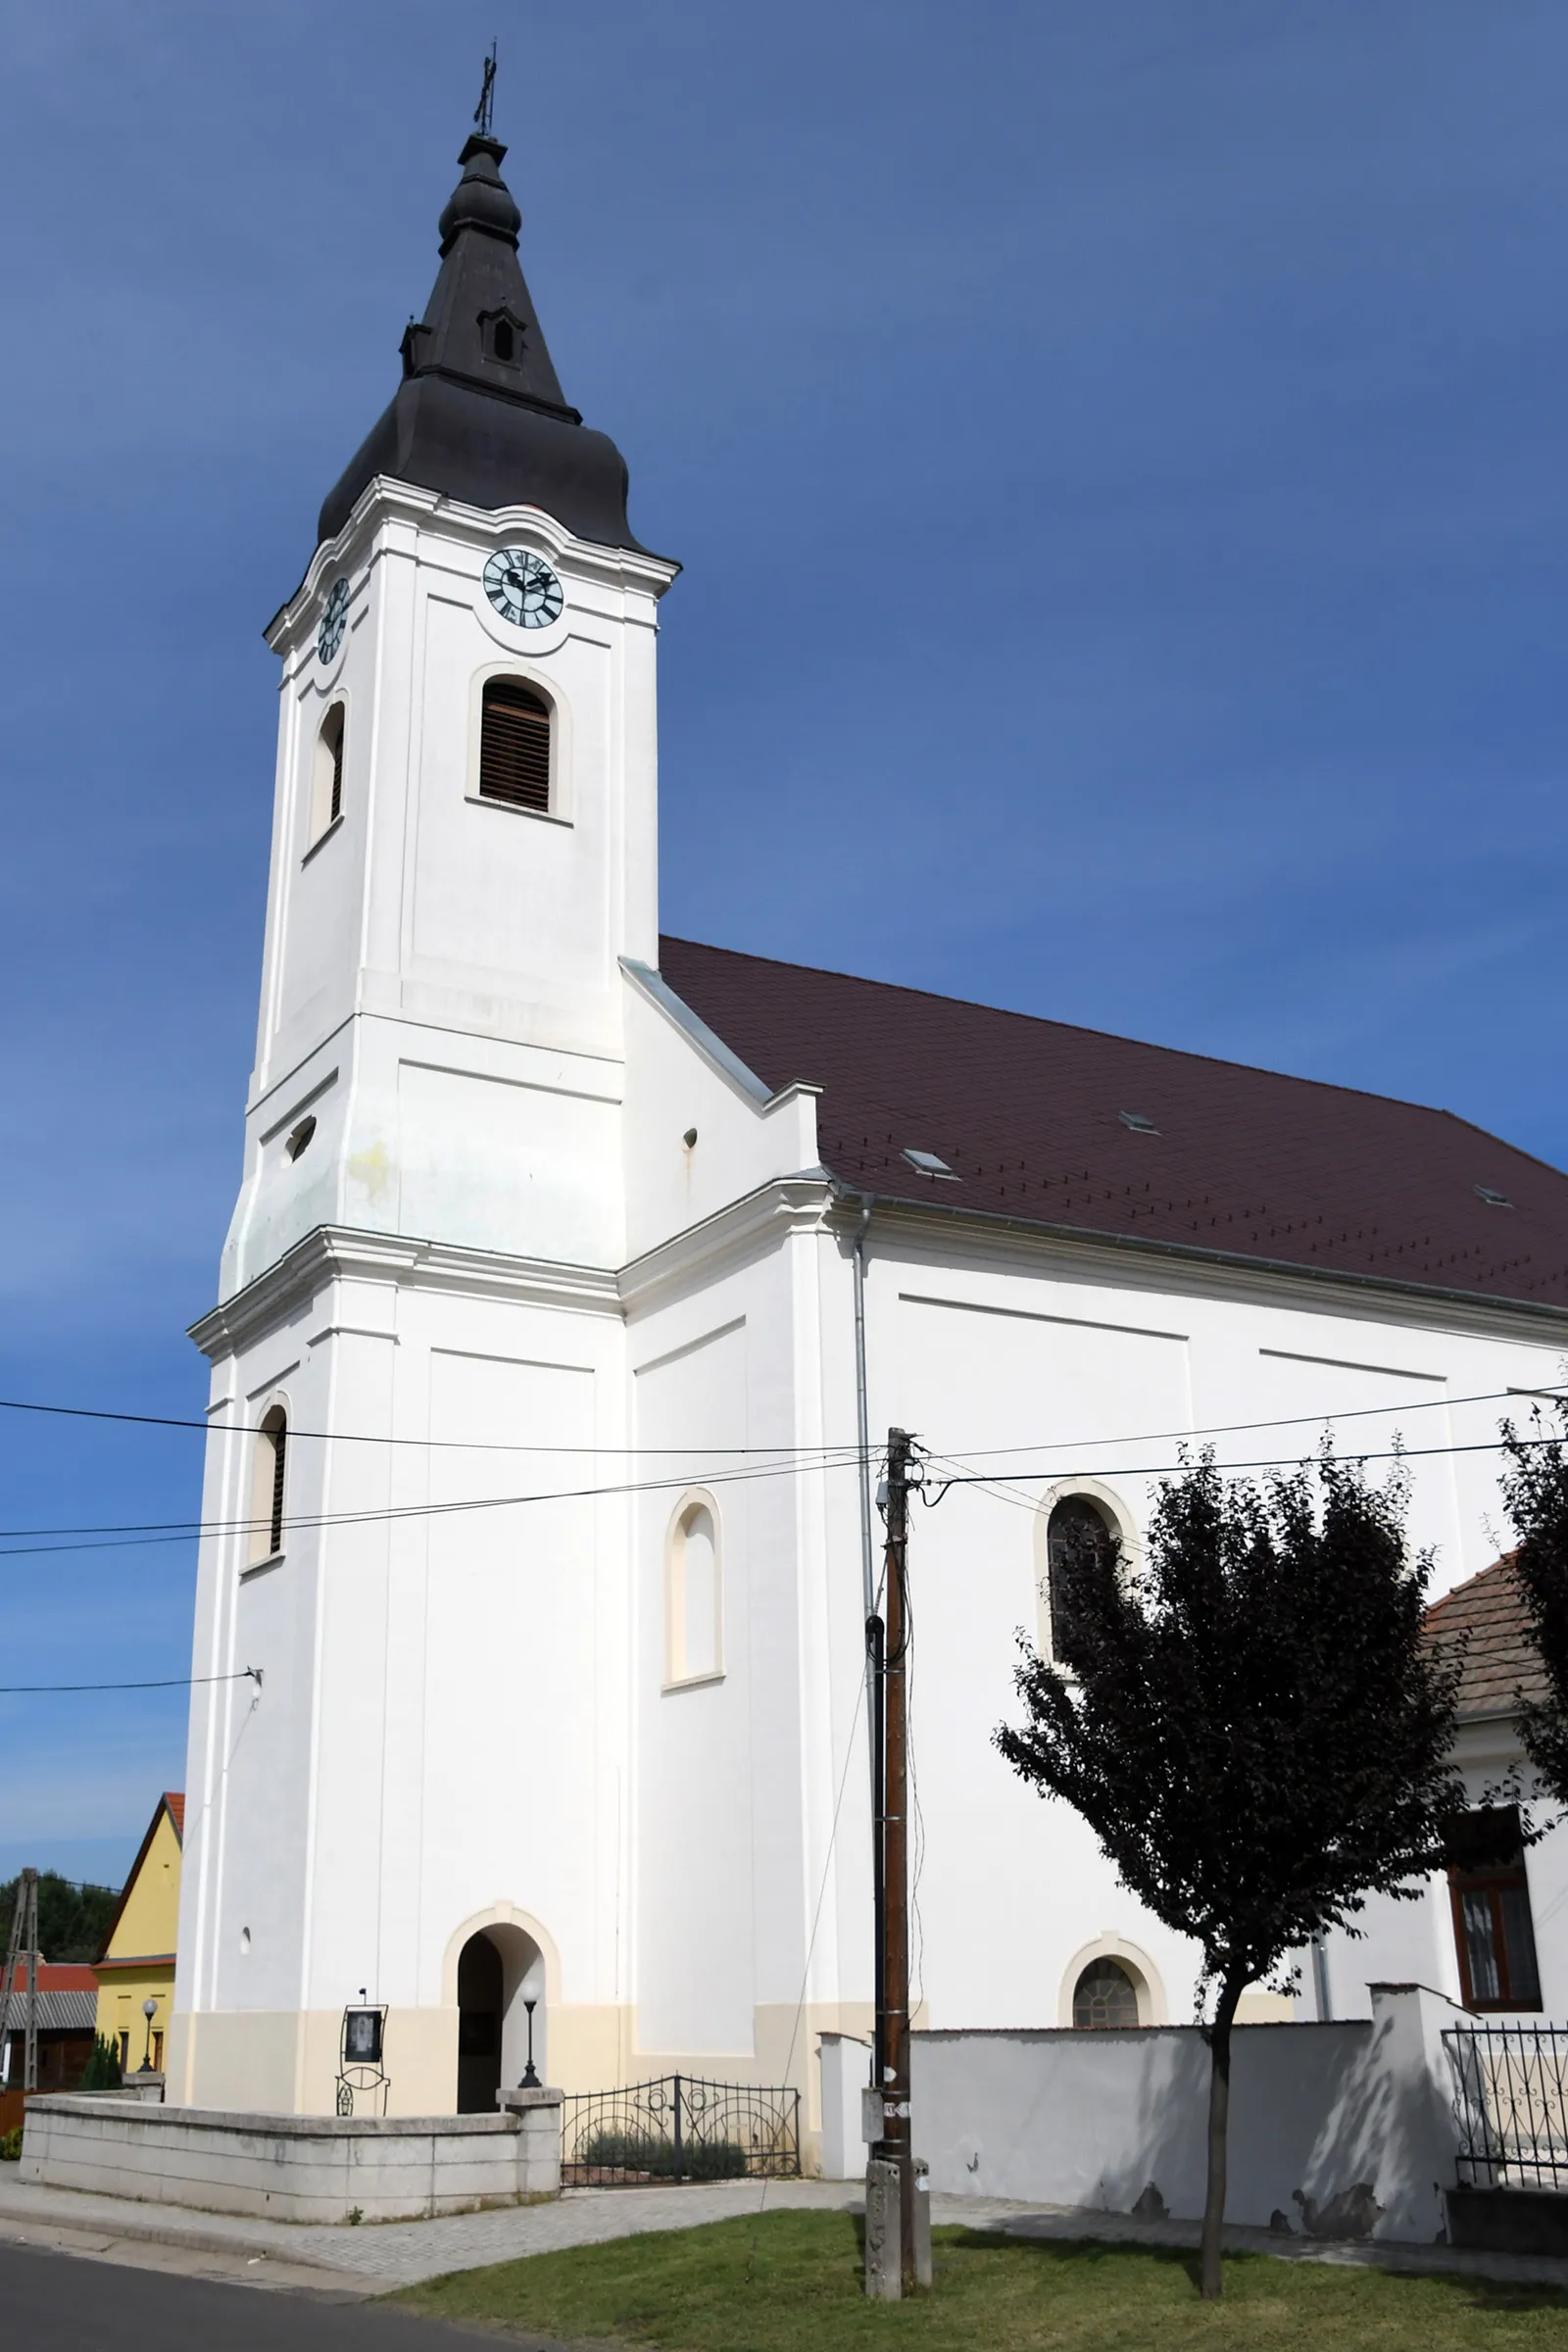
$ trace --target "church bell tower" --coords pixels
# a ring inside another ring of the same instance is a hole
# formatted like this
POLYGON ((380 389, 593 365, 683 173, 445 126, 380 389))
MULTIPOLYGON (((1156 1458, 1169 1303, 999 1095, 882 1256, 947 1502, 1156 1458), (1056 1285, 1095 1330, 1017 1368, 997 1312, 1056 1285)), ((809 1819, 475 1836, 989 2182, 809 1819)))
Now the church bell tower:
POLYGON ((626 517, 627 472, 617 448, 565 402, 518 260, 519 212, 499 171, 507 149, 483 130, 465 143, 460 181, 440 217, 440 269, 424 314, 402 337, 402 382, 320 509, 318 547, 300 586, 267 631, 282 666, 270 889, 244 1185, 224 1258, 224 1297, 252 1282, 304 1235, 322 1223, 612 1266, 622 1256, 614 1141, 588 1112, 559 1115, 505 1089, 545 1088, 551 1102, 611 1103, 620 1044, 620 956, 657 962, 655 637, 657 603, 677 569, 638 545, 626 517))
POLYGON ((213 1365, 187 1775, 188 1805, 170 2097, 198 2105, 330 2112, 342 2008, 361 1988, 386 2006, 390 2113, 494 2106, 495 2082, 520 2073, 526 2009, 544 2053, 604 2073, 626 2015, 621 1954, 627 1555, 622 1504, 580 1497, 597 1448, 624 1448, 628 1403, 616 1271, 624 1261, 622 960, 656 963, 657 607, 678 569, 633 537, 621 455, 565 402, 518 259, 519 212, 500 172, 506 148, 481 126, 439 221, 440 267, 424 316, 402 337, 402 381, 326 500, 306 576, 266 632, 281 665, 274 808, 256 1063, 247 1105, 244 1172, 214 1308, 192 1330, 213 1365))

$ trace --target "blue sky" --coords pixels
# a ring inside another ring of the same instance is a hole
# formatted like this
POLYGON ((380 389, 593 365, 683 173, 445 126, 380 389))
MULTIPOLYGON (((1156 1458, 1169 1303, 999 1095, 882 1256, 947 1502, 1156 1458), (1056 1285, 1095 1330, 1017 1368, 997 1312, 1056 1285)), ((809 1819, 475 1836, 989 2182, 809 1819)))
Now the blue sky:
MULTIPOLYGON (((551 13, 506 0, 275 0, 268 11, 59 1, 7 17, 0 162, 9 362, 0 376, 5 842, 0 867, 5 1254, 0 1260, 0 1394, 180 1415, 201 1409, 204 1368, 182 1332, 212 1300, 251 1057, 271 781, 274 668, 259 631, 310 559, 318 504, 394 386, 402 323, 422 307, 484 46, 501 38, 498 123, 524 217, 524 263, 568 397, 627 453, 639 535, 684 562, 661 640, 663 901, 666 928, 1445 1104, 1560 1163, 1568 1156, 1563 1053, 1565 429, 1568 16, 1545 0, 1327 0, 1298 13, 1222 1, 802 1, 786 12, 679 0, 551 13)), ((183 1764, 183 1696, 0 1700, 0 1858, 114 1875, 183 1764)), ((5 1682, 186 1672, 192 1559, 168 1544, 3 1561, 5 1682)), ((199 1494, 195 1437, 0 1414, 0 1493, 9 1529, 191 1516, 199 1494)))

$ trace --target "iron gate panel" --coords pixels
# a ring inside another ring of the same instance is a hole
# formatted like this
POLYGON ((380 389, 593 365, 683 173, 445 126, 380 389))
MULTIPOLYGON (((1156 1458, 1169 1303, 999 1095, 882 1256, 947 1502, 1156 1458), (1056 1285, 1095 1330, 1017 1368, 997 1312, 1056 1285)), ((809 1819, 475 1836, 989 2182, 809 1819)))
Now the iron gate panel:
POLYGON ((786 2086, 755 2086, 676 2075, 608 2091, 568 2094, 564 2102, 562 2180, 566 2186, 630 2186, 726 2179, 798 2177, 800 2173, 799 2091, 786 2086))
POLYGON ((1449 2029, 1443 2035, 1454 2076, 1454 2111, 1458 2134, 1457 2177, 1462 2186, 1568 2188, 1568 2031, 1548 2028, 1513 2027, 1449 2029))

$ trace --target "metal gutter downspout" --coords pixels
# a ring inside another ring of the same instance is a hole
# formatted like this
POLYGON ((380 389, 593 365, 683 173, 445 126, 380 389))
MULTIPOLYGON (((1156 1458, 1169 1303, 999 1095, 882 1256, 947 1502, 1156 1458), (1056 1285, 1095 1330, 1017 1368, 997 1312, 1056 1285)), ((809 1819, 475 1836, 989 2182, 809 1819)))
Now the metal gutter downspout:
POLYGON ((864 1301, 865 1247, 874 1200, 869 1193, 860 1195, 860 1220, 853 1250, 857 1408, 862 1569, 863 1615, 868 1619, 874 1611, 875 1590, 868 1426, 867 1366, 864 1301))
MULTIPOLYGON (((882 1842, 884 1755, 881 1683, 884 1663, 883 1624, 875 1614, 876 1590, 870 1474, 865 1299, 865 1250, 873 1207, 873 1195, 859 1195, 860 1216, 853 1247, 857 1414, 865 1642, 864 1662, 871 1836, 874 1955, 883 1951, 886 1896, 882 1842)), ((883 1995, 880 1975, 874 1972, 875 2035, 871 2063, 871 2083, 876 2084, 877 2054, 884 2046, 883 1995)))

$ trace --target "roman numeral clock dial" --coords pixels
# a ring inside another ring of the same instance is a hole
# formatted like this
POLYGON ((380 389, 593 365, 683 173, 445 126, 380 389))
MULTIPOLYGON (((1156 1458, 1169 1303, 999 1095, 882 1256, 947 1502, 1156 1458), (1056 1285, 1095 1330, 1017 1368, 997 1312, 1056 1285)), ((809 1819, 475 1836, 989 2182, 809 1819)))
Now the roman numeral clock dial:
POLYGON ((494 552, 484 566, 483 581, 487 597, 498 613, 514 625, 530 630, 548 626, 560 617, 565 600, 561 582, 549 564, 532 552, 514 547, 494 552))
POLYGON ((344 634, 350 591, 348 577, 340 576, 334 581, 322 611, 318 633, 318 658, 324 665, 335 658, 344 634))

